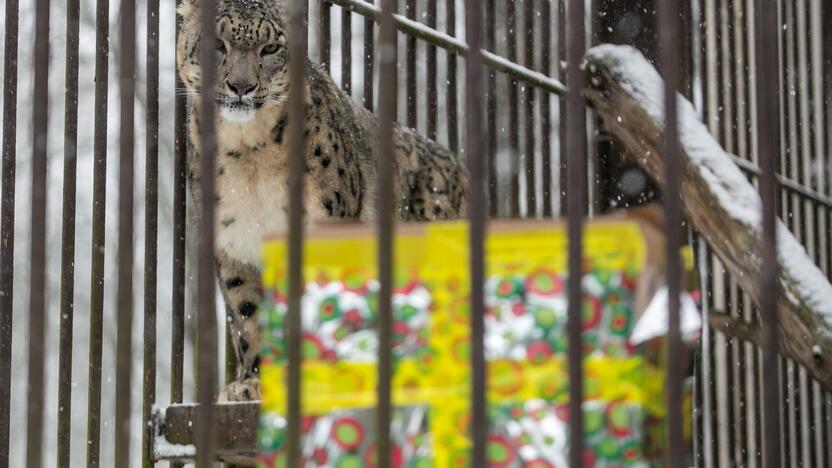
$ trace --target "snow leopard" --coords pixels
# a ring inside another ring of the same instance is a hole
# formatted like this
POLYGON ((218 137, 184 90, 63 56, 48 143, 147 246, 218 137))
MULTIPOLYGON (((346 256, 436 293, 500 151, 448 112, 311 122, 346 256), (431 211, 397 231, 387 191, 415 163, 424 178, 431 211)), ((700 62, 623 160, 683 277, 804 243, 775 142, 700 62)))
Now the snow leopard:
MULTIPOLYGON (((220 401, 259 400, 259 359, 260 341, 256 313, 262 298, 260 245, 265 236, 286 232, 288 196, 287 176, 288 142, 289 50, 287 46, 288 24, 285 0, 217 0, 216 43, 202 43, 199 0, 183 0, 178 10, 182 23, 177 42, 177 70, 190 100, 187 125, 189 137, 188 176, 195 207, 199 205, 200 154, 199 139, 200 47, 210 47, 216 51, 217 70, 215 90, 217 159, 215 208, 216 270, 227 311, 233 345, 237 358, 236 380, 225 387, 218 397, 220 401)), ((373 147, 377 139, 378 119, 341 90, 322 67, 303 56, 305 71, 304 169, 306 182, 303 196, 305 225, 328 219, 368 222, 375 218, 377 177, 373 147)), ((394 125, 394 184, 398 219, 405 221, 454 219, 466 216, 468 175, 459 155, 399 124, 394 125)))

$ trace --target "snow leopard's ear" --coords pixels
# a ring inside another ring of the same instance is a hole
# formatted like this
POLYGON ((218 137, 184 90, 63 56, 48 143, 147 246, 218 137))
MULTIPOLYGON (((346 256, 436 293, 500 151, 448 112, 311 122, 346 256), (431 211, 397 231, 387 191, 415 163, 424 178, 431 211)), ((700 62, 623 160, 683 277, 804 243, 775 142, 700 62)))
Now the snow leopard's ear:
POLYGON ((195 13, 195 11, 198 6, 199 0, 178 0, 177 13, 183 18, 187 18, 191 15, 195 13))

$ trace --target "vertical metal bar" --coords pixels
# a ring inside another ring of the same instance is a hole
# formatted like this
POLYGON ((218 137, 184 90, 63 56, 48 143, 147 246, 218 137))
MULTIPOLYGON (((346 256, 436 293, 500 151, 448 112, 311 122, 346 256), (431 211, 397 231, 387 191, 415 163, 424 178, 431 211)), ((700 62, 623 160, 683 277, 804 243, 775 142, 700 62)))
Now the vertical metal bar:
MULTIPOLYGON (((815 149, 817 155, 824 155, 826 147, 824 139, 825 129, 825 124, 823 108, 825 99, 823 94, 824 82, 823 35, 824 35, 822 5, 821 0, 810 0, 811 46, 812 68, 813 121, 814 125, 815 149)), ((828 178, 827 171, 831 171, 828 167, 826 171, 822 170, 817 171, 817 190, 821 193, 825 193, 828 178)), ((825 159, 821 156, 820 160, 822 165, 825 159)))
POLYGON ((26 458, 27 466, 31 468, 39 468, 42 463, 44 380, 45 297, 45 275, 46 211, 48 99, 49 49, 48 41, 50 4, 49 0, 38 0, 35 5, 35 15, 34 78, 32 120, 32 170, 30 284, 29 313, 28 362, 27 431, 26 458))
MULTIPOLYGON (((525 122, 525 144, 524 159, 525 171, 527 216, 534 217, 537 213, 537 190, 536 177, 537 173, 535 161, 535 125, 534 110, 536 89, 526 82, 524 86, 525 94, 524 104, 525 122)), ((535 25, 535 0, 524 0, 524 28, 525 32, 524 53, 524 65, 531 70, 535 69, 534 49, 535 25)))
POLYGON ((790 442, 789 437, 791 430, 789 415, 790 396, 790 392, 788 388, 788 380, 787 372, 788 370, 786 358, 778 355, 778 380, 777 382, 779 390, 784 398, 778 401, 778 413, 780 418, 781 424, 778 428, 780 435, 779 439, 782 449, 779 464, 784 468, 790 467, 790 442))
POLYGON ((732 88, 733 88, 731 68, 733 58, 731 52, 730 12, 731 8, 729 4, 731 0, 723 0, 720 2, 719 15, 719 40, 720 44, 719 49, 720 61, 722 101, 719 110, 722 125, 721 134, 721 142, 723 146, 728 152, 735 153, 734 140, 734 106, 732 88))
POLYGON ((778 436, 780 425, 780 416, 776 409, 780 398, 776 372, 777 366, 778 340, 777 330, 779 321, 777 309, 777 282, 778 272, 776 224, 776 191, 775 162, 780 146, 778 123, 776 119, 779 114, 779 101, 775 98, 779 93, 777 81, 768 78, 777 75, 779 68, 777 54, 777 36, 781 28, 777 20, 777 6, 773 1, 757 0, 756 4, 759 15, 757 61, 759 68, 757 83, 760 166, 762 171, 761 180, 763 250, 762 255, 763 263, 760 285, 761 296, 760 307, 764 328, 763 355, 763 386, 764 466, 773 467, 780 463, 780 440, 778 436))
POLYGON ((679 299, 681 291, 681 267, 679 253, 682 244, 681 217, 681 203, 678 195, 681 191, 681 165, 679 159, 680 146, 678 134, 677 101, 677 92, 680 82, 680 76, 678 59, 680 55, 680 40, 678 35, 680 28, 677 6, 673 0, 661 0, 658 7, 660 69, 665 82, 664 99, 664 126, 662 146, 663 158, 665 162, 665 195, 664 199, 667 245, 667 273, 669 316, 668 329, 666 402, 667 406, 668 450, 668 459, 676 463, 681 463, 683 452, 682 421, 682 367, 676 364, 681 361, 682 344, 679 326, 679 299))
POLYGON ((320 2, 320 22, 319 61, 328 73, 330 70, 331 60, 330 56, 331 48, 331 3, 327 1, 320 2))
POLYGON ((586 108, 581 92, 585 79, 581 66, 585 45, 585 0, 569 0, 567 7, 566 34, 567 80, 569 91, 567 98, 567 123, 566 154, 569 158, 567 167, 568 221, 568 316, 567 329, 568 336, 569 418, 569 466, 579 468, 583 466, 583 456, 584 452, 582 406, 583 390, 581 324, 582 295, 581 282, 583 274, 582 255, 583 216, 586 200, 586 108))
POLYGON ((352 53, 352 11, 348 8, 341 7, 342 20, 341 27, 341 52, 342 56, 341 65, 341 73, 342 89, 346 94, 351 95, 352 91, 352 67, 351 63, 352 53))
MULTIPOLYGON (((379 62, 379 131, 375 162, 380 183, 377 196, 378 272, 380 284, 379 297, 379 331, 376 422, 378 443, 378 467, 387 468, 391 466, 390 422, 392 413, 391 391, 392 317, 393 313, 392 300, 394 213, 393 160, 394 151, 393 128, 397 113, 397 36, 393 16, 396 9, 396 0, 383 0, 379 34, 380 48, 391 52, 381 55, 379 62)), ((411 50, 408 42, 408 83, 408 123, 415 123, 415 51, 413 57, 413 69, 410 68, 411 50), (414 104, 411 115, 411 99, 414 104)))
MULTIPOLYGON (((459 148, 458 125, 458 95, 457 91, 458 87, 457 76, 457 56, 451 52, 447 52, 447 122, 448 148, 455 153, 459 148)), ((448 35, 455 37, 456 31, 456 11, 455 0, 446 0, 446 29, 448 35)))
POLYGON ((201 0, 201 24, 203 45, 200 49, 201 81, 201 98, 199 102, 199 149, 201 164, 201 213, 197 287, 198 326, 197 335, 197 395, 200 406, 197 416, 196 438, 197 466, 201 468, 212 466, 216 458, 216 417, 213 404, 216 395, 217 377, 217 330, 215 304, 214 245, 216 145, 215 134, 215 109, 216 55, 213 45, 216 40, 216 0, 201 0))
MULTIPOLYGON (((437 139, 438 88, 437 85, 437 48, 434 44, 427 43, 427 62, 426 67, 427 81, 426 85, 427 99, 427 137, 433 140, 437 139)), ((427 0, 426 22, 429 28, 436 29, 437 21, 437 0, 427 0)))
POLYGON ((745 36, 746 46, 746 52, 748 59, 748 65, 746 76, 748 83, 750 130, 749 142, 751 154, 750 159, 756 164, 758 164, 759 149, 758 128, 757 90, 756 81, 757 71, 756 42, 755 38, 756 30, 756 11, 755 4, 756 0, 745 0, 746 20, 746 32, 745 36))
MULTIPOLYGON (((567 211, 568 163, 567 142, 567 99, 559 99, 557 108, 558 116, 558 162, 557 166, 558 174, 558 180, 557 185, 558 189, 556 215, 561 216, 567 211)), ((567 6, 568 0, 555 0, 557 7, 556 13, 557 31, 555 36, 557 64, 565 63, 567 52, 567 6)), ((568 73, 558 65, 555 69, 556 77, 566 79, 568 73)))
POLYGON ((156 391, 156 371, 157 263, 158 223, 158 145, 159 109, 159 0, 147 0, 146 72, 146 103, 147 109, 145 125, 146 129, 145 146, 145 209, 144 294, 143 367, 142 466, 147 467, 152 466, 152 444, 154 435, 151 420, 156 391))
MULTIPOLYGON (((753 131, 754 124, 749 115, 749 103, 753 95, 750 90, 754 86, 749 78, 751 59, 747 55, 746 40, 748 33, 746 28, 747 16, 754 13, 747 11, 746 0, 733 0, 733 33, 734 75, 737 124, 735 130, 737 134, 737 153, 739 157, 749 160, 751 156, 749 149, 749 139, 753 131)), ((756 355, 753 344, 746 342, 737 342, 739 382, 738 393, 739 405, 738 435, 741 436, 742 444, 735 452, 743 459, 742 463, 751 468, 757 468, 756 457, 757 448, 756 437, 756 412, 755 383, 756 355)), ((745 320, 752 321, 755 313, 750 304, 750 298, 741 290, 737 289, 743 305, 740 316, 745 320)))
POLYGON ((744 15, 749 14, 744 11, 745 0, 733 0, 733 48, 734 62, 736 67, 734 71, 734 82, 736 86, 735 92, 737 123, 736 129, 737 135, 737 155, 744 159, 749 159, 748 148, 748 136, 750 124, 747 111, 748 105, 748 89, 749 85, 746 79, 746 50, 744 46, 744 40, 746 36, 744 29, 744 15))
MULTIPOLYGON (((714 358, 715 416, 714 420, 715 424, 714 431, 715 439, 716 461, 721 466, 730 466, 731 460, 730 446, 731 428, 729 402, 730 392, 729 371, 732 360, 730 354, 730 344, 726 335, 716 331, 713 336, 714 358)), ((713 305, 716 310, 727 311, 730 305, 727 284, 729 280, 727 273, 721 261, 715 255, 712 259, 714 275, 711 292, 714 301, 713 305)))
POLYGON ((719 96, 717 84, 717 61, 718 57, 717 48, 717 35, 716 12, 715 0, 705 0, 705 20, 706 92, 707 125, 710 133, 716 137, 719 135, 718 108, 718 100, 719 96))
POLYGON ((4 42, 3 105, 2 181, 0 204, 0 468, 7 468, 9 464, 11 383, 11 361, 13 321, 14 226, 16 153, 17 103, 17 75, 19 7, 18 0, 5 0, 5 38, 4 42))
MULTIPOLYGON (((713 331, 710 326, 704 325, 702 333, 702 383, 703 387, 702 402, 703 423, 702 428, 702 437, 703 465, 707 467, 715 466, 714 433, 715 406, 714 385, 713 331)), ((714 278, 712 256, 706 242, 700 241, 697 254, 703 291, 711 291, 714 278)), ((702 305, 703 321, 706 325, 713 306, 712 297, 706 293, 703 298, 702 305)))
MULTIPOLYGON (((810 70, 809 57, 810 52, 808 42, 809 30, 808 25, 806 0, 797 0, 796 8, 797 44, 797 58, 799 106, 799 117, 798 124, 800 132, 800 147, 803 151, 797 152, 793 151, 802 163, 795 171, 802 171, 800 178, 803 185, 810 188, 817 188, 812 179, 812 169, 811 108, 810 103, 812 88, 809 74, 810 70)), ((809 248, 809 256, 813 255, 810 238, 806 237, 800 240, 809 248)), ((810 209, 809 200, 804 200, 804 207, 807 211, 810 209)), ((812 230, 808 225, 805 230, 807 236, 811 236, 812 230)), ((808 217, 804 219, 808 223, 813 223, 813 217, 808 217)))
POLYGON ((91 259, 90 326, 87 435, 87 464, 90 468, 99 466, 100 446, 102 351, 103 329, 103 318, 106 198, 108 97, 109 21, 109 0, 96 0, 96 38, 94 124, 93 171, 93 193, 91 259))
POLYGON ((135 34, 135 0, 122 0, 120 8, 120 54, 119 77, 120 102, 119 211, 117 264, 118 262, 117 285, 116 393, 115 426, 115 466, 125 466, 129 465, 130 416, 132 385, 132 334, 133 302, 133 268, 134 264, 133 241, 134 224, 133 219, 134 158, 134 134, 135 58, 136 53, 135 34))
MULTIPOLYGON (((827 96, 832 94, 832 30, 825 27, 821 45, 823 61, 823 74, 825 78, 823 86, 827 96)), ((824 105, 825 113, 827 117, 826 124, 826 132, 824 132, 828 139, 826 143, 828 147, 832 147, 832 99, 824 99, 824 105)), ((832 195, 832 155, 826 154, 825 161, 827 168, 827 172, 825 193, 832 195)), ((823 2, 821 10, 822 24, 827 25, 832 24, 832 6, 827 2, 823 2)), ((832 249, 827 249, 827 263, 832 269, 832 249)), ((832 210, 829 210, 826 215, 832 215, 832 210)), ((832 224, 832 219, 829 219, 829 224, 832 224)))
POLYGON ((80 7, 80 0, 68 0, 66 16, 66 42, 64 146, 62 229, 61 280, 59 322, 60 326, 59 337, 58 419, 57 440, 57 466, 69 466, 71 433, 72 352, 75 276, 75 219, 77 148, 78 92, 79 19, 80 7))
POLYGON ((805 368, 800 367, 798 376, 800 396, 802 400, 800 418, 801 418, 802 452, 802 466, 817 466, 814 462, 813 457, 814 453, 813 438, 814 437, 813 426, 814 408, 812 396, 811 384, 805 368))
POLYGON ((288 308, 286 328, 287 356, 288 360, 287 379, 287 445, 286 466, 301 466, 301 409, 302 405, 301 384, 301 304, 300 300, 304 289, 302 268, 303 254, 303 206, 305 151, 304 123, 305 119, 304 91, 306 86, 304 71, 307 46, 307 35, 303 16, 306 0, 294 0, 289 3, 289 16, 289 56, 297 58, 289 61, 290 90, 289 109, 289 159, 287 178, 289 189, 289 220, 288 293, 288 308))
MULTIPOLYGON (((374 92, 373 85, 374 63, 374 30, 375 24, 372 19, 366 18, 364 24, 364 78, 364 107, 369 110, 373 111, 373 98, 374 92)), ((372 0, 368 1, 372 4, 372 0)))
MULTIPOLYGON (((510 154, 509 215, 513 217, 520 217, 520 194, 519 127, 519 100, 518 83, 516 78, 508 77, 509 129, 509 148, 510 154)), ((511 0, 506 2, 506 27, 507 59, 512 62, 517 62, 517 18, 515 1, 511 0)))
MULTIPOLYGON (((496 72, 492 69, 487 69, 486 96, 486 106, 487 134, 488 144, 487 148, 488 164, 488 175, 489 213, 491 217, 497 217, 499 213, 499 185, 497 167, 497 149, 498 145, 497 134, 497 85, 496 72)), ((488 51, 496 53, 496 9, 495 0, 485 0, 485 47, 488 51)))
MULTIPOLYGON (((552 124, 551 113, 550 94, 541 90, 540 103, 541 125, 542 178, 543 216, 548 217, 553 215, 551 191, 552 185, 551 175, 552 169, 551 138, 552 124)), ((543 74, 549 76, 551 72, 551 43, 552 15, 551 0, 542 0, 540 12, 541 20, 541 47, 540 70, 543 74)))
POLYGON ((832 460, 832 393, 828 392, 824 392, 824 413, 826 420, 825 428, 826 432, 826 437, 824 440, 826 447, 826 460, 832 460))
MULTIPOLYGON (((185 96, 177 92, 175 97, 174 108, 174 160, 173 183, 173 225, 172 268, 171 339, 171 374, 170 395, 172 403, 183 402, 184 333, 185 297, 186 217, 186 171, 188 147, 186 124, 187 101, 185 96)), ((175 89, 180 91, 184 86, 177 73, 175 80, 175 89)), ((181 18, 176 14, 176 31, 178 36, 181 26, 181 18)))
POLYGON ((481 49, 482 6, 480 0, 465 0, 465 29, 470 52, 466 61, 466 157, 470 177, 469 196, 469 261, 471 300, 471 366, 472 370, 471 393, 472 397, 471 406, 472 466, 486 466, 486 455, 488 428, 488 417, 486 409, 486 366, 484 344, 485 325, 484 320, 484 281, 485 271, 484 250, 488 204, 485 184, 488 179, 486 162, 483 156, 482 134, 483 112, 483 78, 484 74, 481 49))
MULTIPOLYGON (((755 0, 745 0, 744 4, 745 14, 745 40, 746 46, 745 53, 748 59, 748 67, 745 74, 745 78, 748 83, 748 103, 750 160, 757 164, 759 163, 759 140, 757 78, 758 70, 756 52, 757 48, 756 35, 756 13, 755 0)), ((761 365, 761 350, 755 346, 753 347, 749 345, 751 357, 749 368, 751 372, 751 381, 749 386, 753 391, 752 397, 753 431, 751 439, 754 443, 750 445, 752 460, 751 468, 755 468, 762 465, 762 418, 763 411, 761 401, 762 386, 759 384, 762 380, 761 365)), ((756 310, 753 315, 756 317, 756 310)))
POLYGON ((798 409, 796 381, 796 367, 794 362, 788 358, 784 358, 784 366, 782 390, 786 396, 785 400, 784 409, 785 413, 784 417, 787 429, 786 438, 786 443, 784 447, 785 459, 786 466, 796 466, 799 451, 797 445, 797 417, 798 409))
MULTIPOLYGON (((416 130, 417 124, 417 85, 416 62, 416 37, 412 35, 406 35, 406 92, 407 126, 416 130)), ((406 0, 405 5, 405 12, 408 19, 416 20, 416 0, 406 0)))

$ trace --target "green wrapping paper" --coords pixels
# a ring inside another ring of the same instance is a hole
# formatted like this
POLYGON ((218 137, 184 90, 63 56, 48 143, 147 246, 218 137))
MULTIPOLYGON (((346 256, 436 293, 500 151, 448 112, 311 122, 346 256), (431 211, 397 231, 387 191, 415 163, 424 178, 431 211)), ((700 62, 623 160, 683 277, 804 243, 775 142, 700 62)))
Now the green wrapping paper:
MULTIPOLYGON (((566 241, 563 227, 555 223, 521 222, 491 225, 486 245, 486 356, 488 364, 489 467, 565 467, 568 459, 568 388, 566 361, 566 241)), ((662 466, 664 445, 663 338, 636 344, 629 339, 642 313, 662 281, 661 236, 646 223, 616 217, 586 225, 583 310, 585 467, 662 466)), ((469 465, 469 324, 466 226, 462 223, 440 223, 399 229, 395 246, 396 260, 393 331, 393 419, 391 423, 394 467, 452 467, 469 465)), ((306 287, 302 301, 303 453, 305 467, 375 467, 376 454, 374 407, 376 374, 378 282, 375 273, 375 243, 370 229, 333 227, 312 236, 306 245, 304 273, 306 287)), ((264 337, 261 373, 263 404, 259 436, 261 467, 284 467, 285 360, 283 326, 286 312, 284 240, 273 240, 264 248, 264 303, 260 315, 264 337)), ((690 415, 690 391, 685 391, 685 415, 690 415)))

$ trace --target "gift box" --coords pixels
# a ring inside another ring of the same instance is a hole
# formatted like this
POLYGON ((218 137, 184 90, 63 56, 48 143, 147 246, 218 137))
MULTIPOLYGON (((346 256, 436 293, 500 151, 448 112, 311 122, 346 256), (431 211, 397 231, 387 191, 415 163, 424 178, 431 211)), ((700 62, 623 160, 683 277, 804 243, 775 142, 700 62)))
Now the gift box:
MULTIPOLYGON (((567 246, 564 226, 553 221, 492 222, 486 239, 485 340, 489 431, 487 453, 489 467, 563 467, 568 465, 569 432, 566 313, 567 246)), ((583 408, 586 467, 657 466, 664 462, 664 334, 655 323, 638 324, 662 287, 664 246, 660 231, 640 218, 617 217, 589 222, 585 227, 582 323, 584 394, 583 408), (638 326, 646 340, 634 342, 631 337, 638 326)), ((394 467, 456 467, 469 465, 470 379, 469 290, 467 225, 462 222, 399 226, 394 246, 395 268, 393 301, 392 460, 394 467)), ((302 455, 306 467, 374 467, 376 458, 375 419, 378 295, 375 234, 371 227, 332 226, 314 230, 306 240, 303 269, 305 290, 302 300, 302 455)), ((264 339, 261 361, 262 409, 259 434, 260 466, 282 467, 286 420, 284 325, 286 310, 286 241, 278 238, 264 244, 264 301, 260 317, 264 339)), ((694 340, 699 323, 686 307, 685 337, 694 340)), ((690 389, 685 391, 686 408, 690 405, 690 389)))

